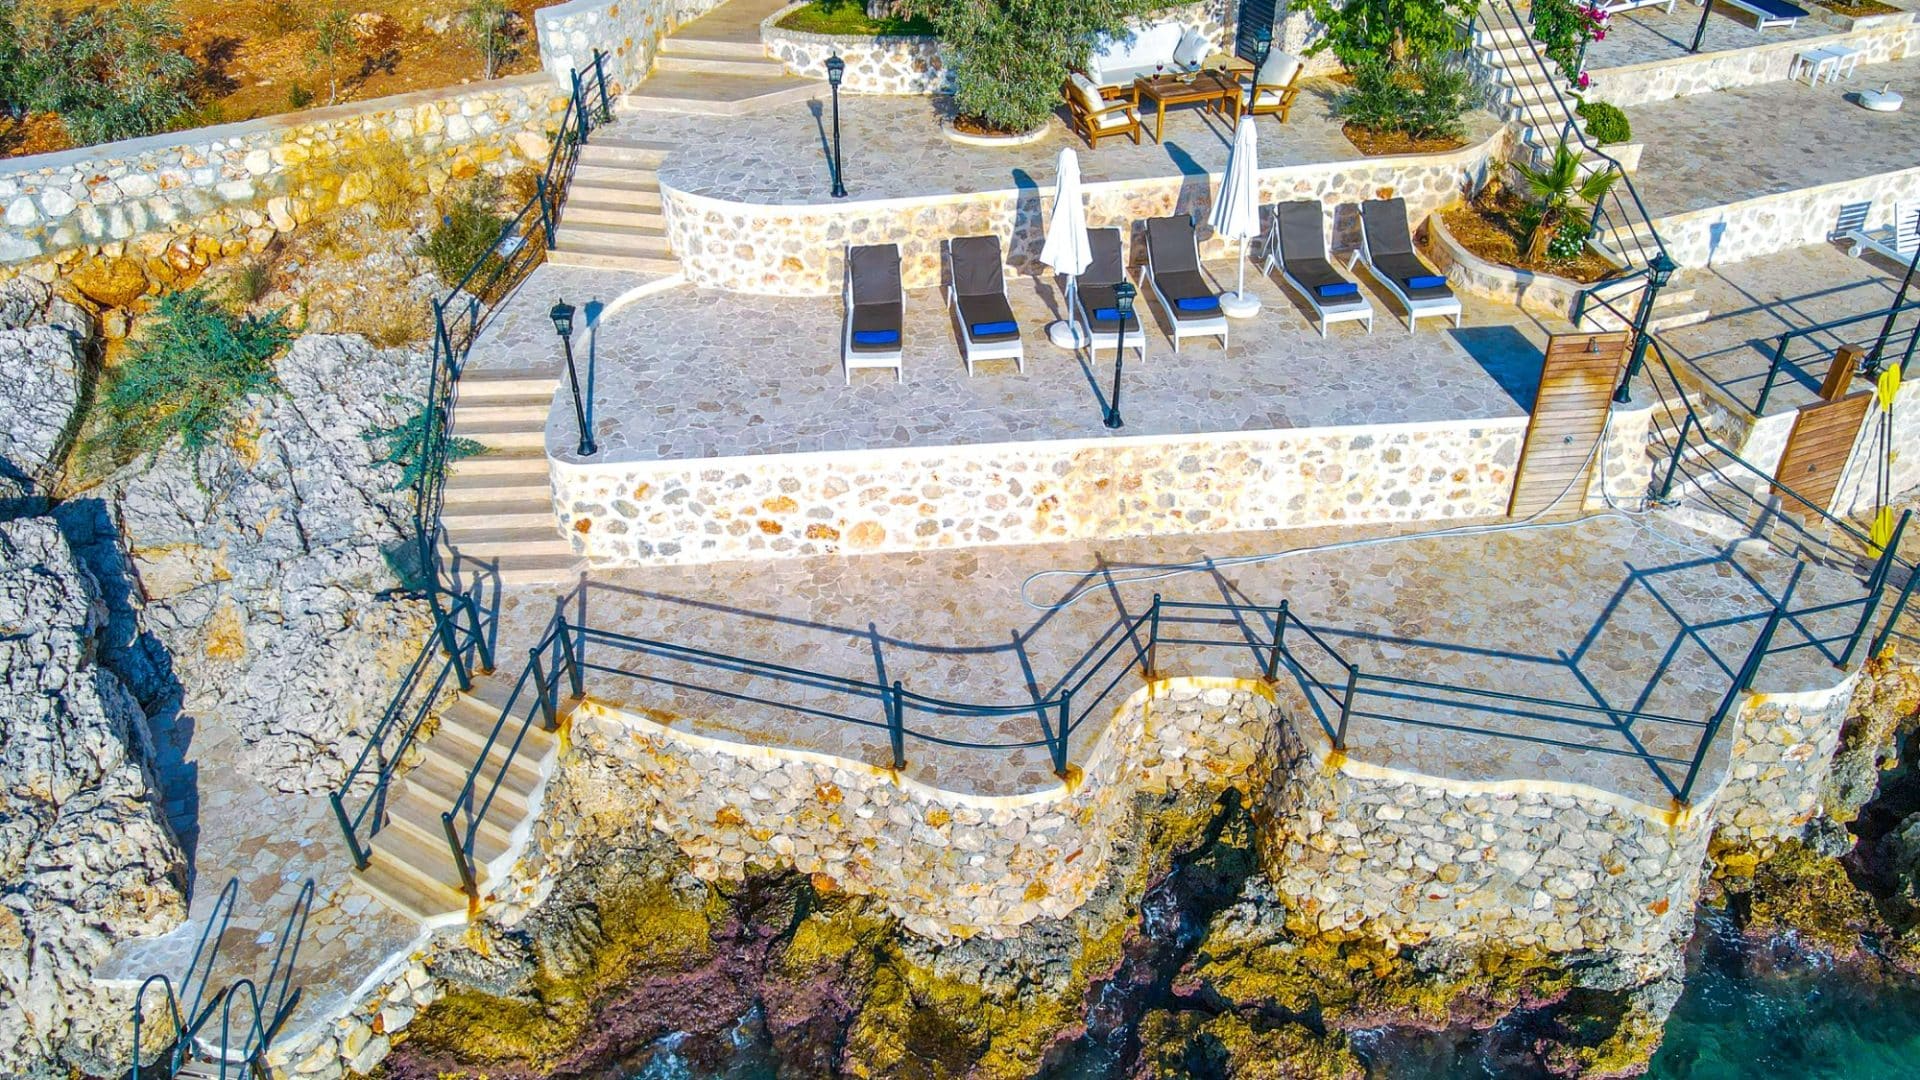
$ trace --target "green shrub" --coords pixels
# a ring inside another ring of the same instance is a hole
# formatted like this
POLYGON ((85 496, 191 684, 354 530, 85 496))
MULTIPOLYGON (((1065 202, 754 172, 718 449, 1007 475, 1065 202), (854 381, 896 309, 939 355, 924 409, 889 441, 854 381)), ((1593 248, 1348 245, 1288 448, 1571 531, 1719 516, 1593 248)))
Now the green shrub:
POLYGON ((812 2, 789 13, 777 24, 779 28, 801 32, 845 36, 928 36, 936 33, 934 26, 924 19, 888 16, 877 19, 869 17, 863 4, 856 0, 812 0, 812 2))
POLYGON ((1061 87, 1070 68, 1082 64, 1100 34, 1123 31, 1129 18, 1165 6, 1164 0, 908 0, 907 16, 928 20, 952 50, 955 85, 954 106, 959 116, 995 131, 1028 132, 1043 123, 1061 103, 1061 87))
POLYGON ((508 31, 509 12, 504 0, 469 0, 460 13, 459 26, 468 40, 481 55, 483 67, 482 78, 488 80, 495 78, 500 66, 508 57, 511 42, 508 31))
POLYGON ((297 111, 308 107, 313 103, 315 96, 313 91, 299 82, 292 82, 288 88, 288 102, 290 109, 297 111))
POLYGON ((442 282, 450 287, 457 286, 474 266, 489 255, 508 219, 496 209, 501 195, 501 181, 483 174, 455 188, 446 200, 441 219, 421 245, 420 251, 433 265, 442 282))
POLYGON ((459 437, 445 436, 445 455, 437 459, 424 451, 430 439, 428 411, 424 403, 419 410, 401 423, 388 427, 372 426, 362 432, 362 438, 369 443, 384 443, 380 458, 383 463, 401 466, 402 476, 392 489, 396 491, 412 488, 432 469, 435 479, 444 471, 446 463, 482 454, 487 447, 477 441, 459 437))
POLYGON ((329 90, 328 105, 337 103, 339 88, 339 60, 352 50, 356 43, 351 16, 344 7, 337 5, 317 13, 314 24, 315 37, 306 54, 307 69, 311 73, 323 72, 328 81, 329 90))
POLYGON ((1353 87, 1337 104, 1338 115, 1347 122, 1378 132, 1399 132, 1418 139, 1459 137, 1464 131, 1464 115, 1475 106, 1477 95, 1468 73, 1459 65, 1429 60, 1412 71, 1395 71, 1382 61, 1368 58, 1352 67, 1353 87))
POLYGON ((14 0, 0 0, 0 103, 31 111, 57 113, 73 140, 86 144, 143 136, 175 127, 194 107, 189 91, 196 64, 172 43, 184 32, 176 7, 168 0, 130 0, 71 13, 52 12, 14 0))
POLYGON ((1625 113, 1618 107, 1610 103, 1597 101, 1583 101, 1576 110, 1587 122, 1585 130, 1603 146, 1630 142, 1632 135, 1630 123, 1625 113))
POLYGON ((1461 27, 1473 18, 1478 0, 1311 0, 1307 6, 1325 31, 1306 51, 1309 56, 1330 49, 1350 72, 1370 62, 1380 62, 1395 71, 1412 68, 1456 49, 1461 27))
POLYGON ((158 304, 157 319, 137 338, 128 357, 112 371, 99 400, 102 421, 91 441, 95 451, 116 464, 144 455, 151 460, 177 439, 198 471, 201 452, 229 433, 244 402, 252 394, 280 391, 271 361, 293 338, 281 310, 262 316, 242 316, 220 305, 204 287, 163 295, 158 304))

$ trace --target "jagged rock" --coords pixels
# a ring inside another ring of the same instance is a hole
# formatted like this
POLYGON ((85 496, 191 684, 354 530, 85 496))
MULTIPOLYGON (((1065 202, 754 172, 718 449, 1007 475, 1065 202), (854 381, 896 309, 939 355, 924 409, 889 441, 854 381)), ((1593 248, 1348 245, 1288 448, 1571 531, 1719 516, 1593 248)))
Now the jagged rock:
POLYGON ((95 586, 50 517, 0 523, 0 808, 0 1074, 24 1077, 68 1076, 68 1063, 115 1055, 104 1047, 125 1037, 127 999, 93 986, 91 972, 120 939, 165 932, 184 918, 180 849, 163 821, 146 775, 149 737, 141 706, 118 677, 99 662, 99 634, 108 614, 95 586))
POLYGON ((1911 902, 1920 903, 1920 814, 1908 818, 1896 829, 1885 836, 1881 842, 1885 864, 1892 872, 1897 883, 1899 895, 1911 902))
POLYGON ((73 273, 70 280, 73 286, 86 297, 107 308, 123 307, 147 293, 150 284, 138 261, 127 258, 101 258, 86 263, 73 273))
POLYGON ((86 342, 93 332, 92 322, 76 305, 54 298, 48 285, 22 276, 0 286, 0 500, 46 493, 80 395, 86 342))
POLYGON ((425 384, 422 355, 403 350, 376 350, 359 336, 309 336, 298 340, 276 366, 285 395, 258 395, 235 436, 203 453, 198 470, 175 448, 150 466, 138 462, 113 481, 110 499, 147 600, 146 625, 168 651, 189 712, 212 713, 239 728, 253 776, 281 790, 314 792, 334 786, 385 706, 400 674, 426 638, 424 604, 374 598, 398 584, 382 552, 400 546, 409 530, 410 493, 393 490, 400 470, 381 462, 365 431, 397 424, 417 407, 417 398, 403 395, 425 384))

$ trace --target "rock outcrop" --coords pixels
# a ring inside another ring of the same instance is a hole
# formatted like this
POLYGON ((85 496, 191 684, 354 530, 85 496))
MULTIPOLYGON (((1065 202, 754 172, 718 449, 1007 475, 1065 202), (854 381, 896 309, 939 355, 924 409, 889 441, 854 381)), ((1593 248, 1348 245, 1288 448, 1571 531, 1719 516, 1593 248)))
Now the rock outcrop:
POLYGON ((365 432, 398 424, 417 408, 423 357, 407 350, 377 350, 357 336, 306 336, 275 365, 285 395, 259 395, 237 433, 194 463, 173 449, 151 464, 135 463, 109 485, 109 498, 147 602, 145 624, 170 654, 188 712, 216 715, 241 731, 256 778, 283 791, 320 791, 337 783, 360 742, 350 736, 375 722, 393 692, 395 679, 426 638, 424 605, 377 598, 399 584, 386 556, 401 549, 410 530, 410 492, 394 490, 400 470, 383 462, 365 432))
POLYGON ((99 660, 108 612, 93 579, 78 561, 52 519, 42 517, 0 524, 0 1074, 23 1077, 68 1076, 68 1064, 98 1058, 115 1039, 125 1040, 127 1001, 92 986, 91 972, 119 939, 165 932, 184 917, 182 852, 163 820, 148 773, 148 723, 132 691, 99 660))
POLYGON ((85 353, 94 328, 92 319, 79 306, 55 297, 48 285, 24 276, 0 285, 0 501, 48 493, 82 393, 85 353))

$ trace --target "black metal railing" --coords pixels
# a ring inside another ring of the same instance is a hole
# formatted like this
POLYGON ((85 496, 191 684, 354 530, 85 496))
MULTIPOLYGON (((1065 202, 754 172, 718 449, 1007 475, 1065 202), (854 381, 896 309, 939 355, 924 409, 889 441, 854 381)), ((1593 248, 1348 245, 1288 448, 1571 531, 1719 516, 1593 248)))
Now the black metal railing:
POLYGON ((394 770, 450 678, 463 690, 471 687, 473 670, 491 671, 494 657, 474 597, 460 590, 453 574, 441 563, 440 526, 459 379, 471 349, 488 317, 554 246, 560 215, 581 149, 597 126, 612 120, 605 54, 595 49, 589 70, 571 73, 572 90, 534 193, 508 218, 493 241, 445 294, 430 300, 433 325, 427 392, 423 403, 422 460, 414 490, 413 514, 420 589, 429 605, 434 630, 333 798, 335 816, 357 868, 369 866, 369 841, 385 822, 385 799, 394 770), (350 812, 347 806, 356 785, 370 788, 364 802, 350 812))
POLYGON ((191 1033, 198 1031, 215 1010, 226 993, 224 987, 209 998, 207 994, 220 944, 231 920, 239 884, 237 879, 229 880, 217 898, 178 985, 165 973, 151 975, 139 986, 132 1007, 132 1055, 129 1080, 140 1080, 144 1067, 144 1032, 148 1023, 145 1004, 151 988, 158 985, 164 991, 162 1020, 168 1024, 165 1048, 151 1070, 160 1077, 170 1076, 177 1070, 191 1047, 191 1033), (193 1002, 183 1008, 182 1001, 190 994, 193 1002))
POLYGON ((1899 356, 1903 372, 1909 367, 1917 344, 1920 340, 1920 301, 1910 301, 1903 304, 1781 333, 1774 340, 1768 369, 1751 409, 1755 417, 1765 416, 1765 408, 1782 373, 1789 372, 1812 388, 1820 386, 1838 350, 1852 345, 1866 353, 1879 341, 1883 329, 1889 334, 1880 347, 1882 357, 1899 356), (1912 313, 1914 322, 1900 329, 1899 320, 1912 313))

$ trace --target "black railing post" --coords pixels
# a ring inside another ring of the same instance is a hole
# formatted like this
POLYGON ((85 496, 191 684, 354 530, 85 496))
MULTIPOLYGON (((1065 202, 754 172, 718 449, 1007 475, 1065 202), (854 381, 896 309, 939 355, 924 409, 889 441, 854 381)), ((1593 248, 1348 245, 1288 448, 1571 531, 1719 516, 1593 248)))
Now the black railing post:
POLYGON ((1632 353, 1628 365, 1613 399, 1617 403, 1630 403, 1630 383, 1641 372, 1649 343, 1647 328, 1650 323, 1654 304, 1660 291, 1667 284, 1677 267, 1664 251, 1659 251, 1648 266, 1648 278, 1633 325, 1632 353))
POLYGON ((593 64, 599 97, 598 120, 603 124, 611 121, 610 99, 605 76, 604 53, 596 48, 593 54, 593 64))
POLYGON ((1667 469, 1657 492, 1657 498, 1666 499, 1670 495, 1684 451, 1687 439, 1694 424, 1694 413, 1689 408, 1669 461, 1667 469))
POLYGON ((494 668, 494 659, 492 646, 487 637, 479 612, 477 603, 470 594, 464 594, 461 598, 468 613, 470 624, 470 630, 480 662, 479 669, 483 674, 490 674, 494 668))
POLYGON ((553 209, 550 198, 548 180, 544 174, 536 178, 536 195, 539 203, 541 223, 546 246, 550 250, 554 247, 556 234, 553 209))
POLYGON ((1264 677, 1269 682, 1276 682, 1280 660, 1284 651, 1284 634, 1289 615, 1289 602, 1283 599, 1279 604, 1277 621, 1274 633, 1274 637, 1264 669, 1264 677))
POLYGON ((1900 517, 1886 547, 1877 561, 1869 579, 1861 617, 1835 667, 1845 670, 1872 621, 1884 593, 1899 544, 1913 511, 1908 508, 1900 517))
POLYGON ((1761 632, 1703 733, 1677 796, 1680 806, 1691 805, 1691 794, 1706 756, 1720 728, 1743 692, 1749 690, 1762 664, 1799 580, 1804 564, 1797 564, 1787 586, 1769 614, 1761 632))
POLYGON ((477 883, 473 869, 458 834, 458 830, 454 820, 454 811, 450 810, 441 815, 444 833, 447 839, 461 879, 462 889, 471 900, 478 900, 477 883))
POLYGON ((572 700, 578 700, 584 698, 584 676, 569 625, 562 620, 558 630, 558 634, 561 654, 568 672, 572 700))
POLYGON ((434 619, 441 638, 443 648, 447 654, 454 670, 461 691, 471 690, 473 685, 471 675, 460 648, 451 616, 444 612, 436 595, 432 603, 434 619))
POLYGON ((571 72, 572 92, 570 103, 577 115, 579 126, 580 142, 585 143, 590 133, 592 121, 584 99, 580 74, 576 68, 571 72))
POLYGON ((1341 703, 1340 713, 1334 741, 1334 749, 1344 752, 1346 745, 1346 736, 1360 670, 1357 665, 1349 664, 1347 684, 1341 703))
POLYGON ((358 842, 348 815, 345 811, 339 791, 331 791, 328 796, 338 824, 347 843, 356 869, 363 870, 368 868, 370 859, 358 842))
POLYGON ((1150 611, 1150 629, 1146 660, 1145 678, 1151 681, 1158 673, 1157 657, 1157 649, 1162 613, 1162 599, 1160 594, 1155 593, 1150 611))
POLYGON ((1060 698, 1056 730, 1050 747, 1054 768, 1054 774, 1058 777, 1064 779, 1068 776, 1068 760, 1072 690, 1062 690, 1060 698))
POLYGON ((1911 570, 1885 623, 1875 637, 1869 649, 1869 657, 1881 656, 1888 640, 1895 631, 1895 626, 1904 613, 1915 589, 1920 583, 1920 570, 1911 570))
POLYGON ((536 648, 529 650, 531 671, 535 681, 536 695, 544 720, 543 728, 551 732, 557 729, 557 714, 550 681, 546 673, 541 650, 536 648))
POLYGON ((1790 334, 1782 333, 1770 362, 1769 368, 1753 410, 1756 418, 1763 416, 1765 407, 1769 399, 1779 371, 1783 363, 1789 340, 1790 334))
POLYGON ((897 771, 904 768, 906 761, 904 751, 904 698, 902 681, 896 679, 892 684, 890 693, 886 693, 886 702, 889 734, 892 756, 892 768, 897 771))

